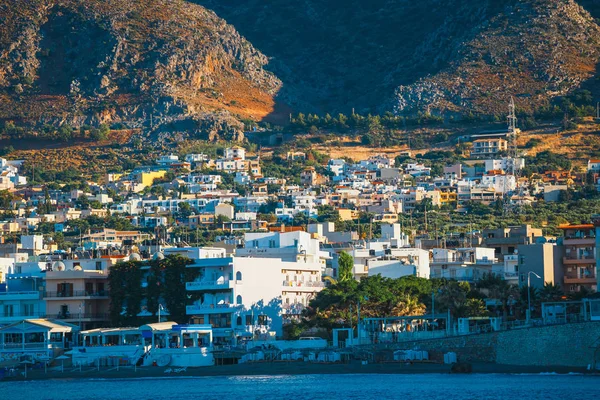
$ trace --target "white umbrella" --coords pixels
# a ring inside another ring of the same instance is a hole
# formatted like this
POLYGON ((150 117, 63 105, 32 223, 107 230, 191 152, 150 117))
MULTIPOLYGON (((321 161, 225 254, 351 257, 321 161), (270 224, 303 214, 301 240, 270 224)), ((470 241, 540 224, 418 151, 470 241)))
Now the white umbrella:
POLYGON ((39 357, 39 361, 40 360, 44 362, 44 368, 46 374, 47 372, 47 362, 48 362, 50 358, 47 356, 41 356, 43 357, 39 357))
POLYGON ((25 369, 24 374, 25 379, 27 379, 27 365, 29 364, 33 364, 35 363, 29 360, 24 360, 19 363, 25 365, 25 369))
POLYGON ((63 355, 56 357, 57 360, 61 360, 62 364, 61 365, 61 372, 65 373, 64 372, 64 360, 68 359, 70 358, 64 355, 63 355))

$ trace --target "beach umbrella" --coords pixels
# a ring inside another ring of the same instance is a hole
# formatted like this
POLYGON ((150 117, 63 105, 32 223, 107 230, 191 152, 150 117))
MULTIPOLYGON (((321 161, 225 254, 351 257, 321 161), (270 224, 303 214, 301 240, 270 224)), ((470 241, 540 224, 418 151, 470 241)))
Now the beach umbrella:
POLYGON ((64 355, 63 355, 56 357, 57 360, 61 360, 61 372, 65 373, 64 372, 64 360, 68 359, 70 358, 64 355))
POLYGON ((24 370, 25 375, 24 376, 26 380, 27 378, 27 365, 29 364, 33 364, 35 363, 29 360, 24 360, 20 362, 20 364, 24 364, 25 368, 25 372, 24 370))
POLYGON ((47 372, 47 362, 48 362, 50 358, 47 356, 41 356, 43 357, 39 357, 39 361, 40 360, 44 362, 44 368, 46 374, 47 372))

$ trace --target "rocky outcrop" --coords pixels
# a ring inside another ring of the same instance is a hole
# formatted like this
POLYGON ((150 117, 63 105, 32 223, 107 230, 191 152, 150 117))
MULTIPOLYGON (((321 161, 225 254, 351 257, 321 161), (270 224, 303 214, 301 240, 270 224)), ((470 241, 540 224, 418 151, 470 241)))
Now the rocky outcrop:
POLYGON ((0 118, 16 120, 21 124, 66 123, 74 125, 123 122, 133 127, 146 127, 157 134, 172 131, 179 126, 191 126, 211 139, 218 139, 222 133, 229 138, 240 138, 240 118, 246 118, 244 108, 252 109, 256 120, 274 111, 274 98, 282 84, 275 76, 264 69, 269 60, 236 32, 234 28, 205 8, 180 0, 137 0, 125 2, 118 0, 1 0, 0 5, 0 18, 4 22, 0 34, 0 95, 6 101, 0 109, 0 118), (244 87, 248 94, 241 106, 237 106, 236 87, 244 87))
POLYGON ((593 19, 582 7, 570 0, 552 1, 534 1, 522 2, 506 8, 505 11, 478 27, 476 35, 457 49, 457 57, 450 65, 439 73, 422 78, 412 84, 399 87, 391 104, 396 113, 409 113, 417 111, 475 113, 502 116, 505 112, 506 104, 511 96, 517 97, 520 109, 531 112, 554 96, 565 95, 594 76, 597 62, 600 58, 600 29, 593 19))
MULTIPOLYGON (((400 114, 427 112, 446 114, 478 113, 504 116, 508 98, 515 95, 519 108, 530 110, 546 103, 553 97, 570 91, 595 74, 600 36, 597 24, 576 0, 322 0, 270 1, 268 6, 261 0, 191 0, 214 10, 234 26, 257 47, 275 60, 269 66, 283 80, 282 96, 304 109, 325 113, 339 111, 347 113, 352 109, 362 112, 394 111, 400 114)), ((598 10, 597 0, 580 0, 589 10, 598 10)))

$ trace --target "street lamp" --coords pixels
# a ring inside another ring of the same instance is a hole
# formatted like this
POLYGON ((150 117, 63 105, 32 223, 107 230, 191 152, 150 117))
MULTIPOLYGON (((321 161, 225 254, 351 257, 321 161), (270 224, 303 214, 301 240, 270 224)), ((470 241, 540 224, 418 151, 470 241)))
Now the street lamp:
POLYGON ((531 306, 530 301, 530 280, 531 274, 535 275, 537 278, 542 279, 539 275, 532 271, 529 271, 527 275, 528 275, 527 285, 528 291, 528 308, 526 314, 526 321, 528 325, 530 321, 531 306))
POLYGON ((161 320, 161 310, 165 311, 164 310, 164 306, 163 308, 162 304, 159 304, 158 311, 158 321, 160 324, 161 320))

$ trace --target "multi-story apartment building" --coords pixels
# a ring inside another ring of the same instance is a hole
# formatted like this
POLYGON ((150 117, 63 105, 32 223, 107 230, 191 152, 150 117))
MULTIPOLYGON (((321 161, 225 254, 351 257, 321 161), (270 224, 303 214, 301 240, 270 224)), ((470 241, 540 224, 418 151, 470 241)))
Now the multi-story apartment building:
POLYGON ((519 226, 513 226, 505 228, 491 229, 485 229, 481 232, 485 247, 494 248, 496 256, 501 262, 505 256, 513 255, 517 249, 519 245, 526 245, 535 243, 535 240, 543 236, 542 229, 537 228, 533 228, 529 225, 523 225, 519 226))
POLYGON ((103 326, 108 322, 109 297, 108 290, 108 273, 111 263, 110 259, 92 259, 88 260, 71 260, 57 261, 52 264, 52 268, 45 273, 46 290, 43 297, 46 303, 46 313, 49 318, 54 318, 75 324, 79 324, 83 329, 90 329, 103 326))
POLYGON ((435 248, 432 251, 433 257, 430 263, 430 278, 444 278, 470 282, 479 280, 486 274, 492 274, 494 265, 497 260, 494 255, 494 249, 490 249, 481 247, 475 247, 471 248, 460 248, 455 250, 435 248))
POLYGON ((593 224, 581 224, 579 225, 563 225, 558 227, 563 230, 562 245, 564 249, 563 266, 563 285, 565 292, 578 292, 584 287, 589 290, 596 291, 598 286, 596 271, 596 229, 593 224))
POLYGON ((186 290, 190 300, 186 307, 186 312, 194 323, 212 325, 215 344, 234 344, 245 338, 252 337, 259 339, 281 337, 283 324, 287 321, 297 317, 308 303, 325 285, 321 280, 322 264, 306 261, 283 261, 277 258, 237 257, 221 257, 214 258, 200 258, 187 267, 199 269, 198 277, 194 281, 186 283, 186 290))
POLYGON ((508 143, 506 139, 500 138, 490 138, 488 139, 480 139, 473 141, 473 145, 471 155, 476 157, 485 156, 493 156, 497 154, 502 151, 506 151, 508 148, 508 143))

